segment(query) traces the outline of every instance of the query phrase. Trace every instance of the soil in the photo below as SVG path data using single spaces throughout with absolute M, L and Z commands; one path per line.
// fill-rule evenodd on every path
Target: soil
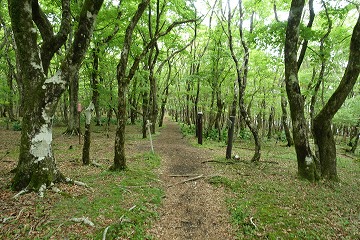
M 161 135 L 155 141 L 155 151 L 161 156 L 162 164 L 160 171 L 160 179 L 164 182 L 166 190 L 165 198 L 160 213 L 160 218 L 148 232 L 159 239 L 233 239 L 231 225 L 229 221 L 230 218 L 224 200 L 224 190 L 210 185 L 207 181 L 208 178 L 216 174 L 216 170 L 207 164 L 203 164 L 204 161 L 211 159 L 213 154 L 211 151 L 191 146 L 181 133 L 177 124 L 166 119 L 166 127 L 161 131 Z

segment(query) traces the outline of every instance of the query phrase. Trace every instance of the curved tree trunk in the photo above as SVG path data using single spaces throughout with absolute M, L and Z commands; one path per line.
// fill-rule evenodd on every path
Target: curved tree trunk
M 337 181 L 338 179 L 336 168 L 336 149 L 334 137 L 331 128 L 331 122 L 333 117 L 342 105 L 351 91 L 357 80 L 360 72 L 360 13 L 358 19 L 353 31 L 350 46 L 350 51 L 348 63 L 340 84 L 318 115 L 314 118 L 313 123 L 314 123 L 313 130 L 316 145 L 316 149 L 318 149 L 321 166 L 321 174 L 323 178 Z

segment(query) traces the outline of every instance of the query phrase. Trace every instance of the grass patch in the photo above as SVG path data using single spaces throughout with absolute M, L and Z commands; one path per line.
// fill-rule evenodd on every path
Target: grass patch
M 80 180 L 85 182 L 94 189 L 78 195 L 66 194 L 62 195 L 53 206 L 51 212 L 52 221 L 48 225 L 44 225 L 40 230 L 46 233 L 43 238 L 77 239 L 79 235 L 87 239 L 102 239 L 103 233 L 108 226 L 107 239 L 148 239 L 151 237 L 146 235 L 146 230 L 157 216 L 156 210 L 160 203 L 163 195 L 163 191 L 160 186 L 159 181 L 154 171 L 160 164 L 159 156 L 149 153 L 134 156 L 130 159 L 128 164 L 129 170 L 121 172 L 116 172 L 104 171 L 97 175 L 85 175 Z M 69 220 L 75 218 L 87 217 L 95 224 L 94 228 L 79 223 L 75 223 Z
M 213 185 L 225 187 L 227 195 L 226 202 L 236 234 L 236 239 L 359 239 L 360 219 L 360 203 L 358 199 L 360 195 L 359 181 L 360 177 L 360 163 L 354 159 L 338 154 L 338 171 L 341 183 L 320 182 L 315 184 L 297 178 L 297 168 L 295 152 L 293 148 L 288 148 L 269 142 L 263 143 L 262 154 L 262 162 L 258 164 L 251 164 L 250 160 L 253 153 L 251 146 L 235 144 L 234 152 L 240 156 L 240 161 L 230 165 L 220 163 L 227 161 L 223 158 L 215 157 L 213 165 L 222 172 L 222 176 L 211 177 L 208 181 Z M 219 156 L 225 153 L 224 148 L 217 148 Z

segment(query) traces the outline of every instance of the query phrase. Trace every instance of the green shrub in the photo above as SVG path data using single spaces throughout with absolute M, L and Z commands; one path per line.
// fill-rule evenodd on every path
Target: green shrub
M 21 131 L 22 129 L 21 122 L 17 121 L 13 123 L 12 127 L 13 131 Z

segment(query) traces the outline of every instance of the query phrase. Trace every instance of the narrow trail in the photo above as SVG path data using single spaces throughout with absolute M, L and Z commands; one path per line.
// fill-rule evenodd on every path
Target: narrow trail
M 232 230 L 229 221 L 229 217 L 224 200 L 224 194 L 223 189 L 212 186 L 205 180 L 210 176 L 214 175 L 217 173 L 210 165 L 200 163 L 212 157 L 208 150 L 193 148 L 183 137 L 177 124 L 166 119 L 164 128 L 161 133 L 154 142 L 155 150 L 162 158 L 162 164 L 160 170 L 160 178 L 164 182 L 166 190 L 162 208 L 160 210 L 160 218 L 148 232 L 158 239 L 221 239 L 233 239 Z M 201 175 L 205 177 L 196 180 L 183 183 L 179 182 Z M 174 177 L 174 175 L 184 175 L 184 177 Z

